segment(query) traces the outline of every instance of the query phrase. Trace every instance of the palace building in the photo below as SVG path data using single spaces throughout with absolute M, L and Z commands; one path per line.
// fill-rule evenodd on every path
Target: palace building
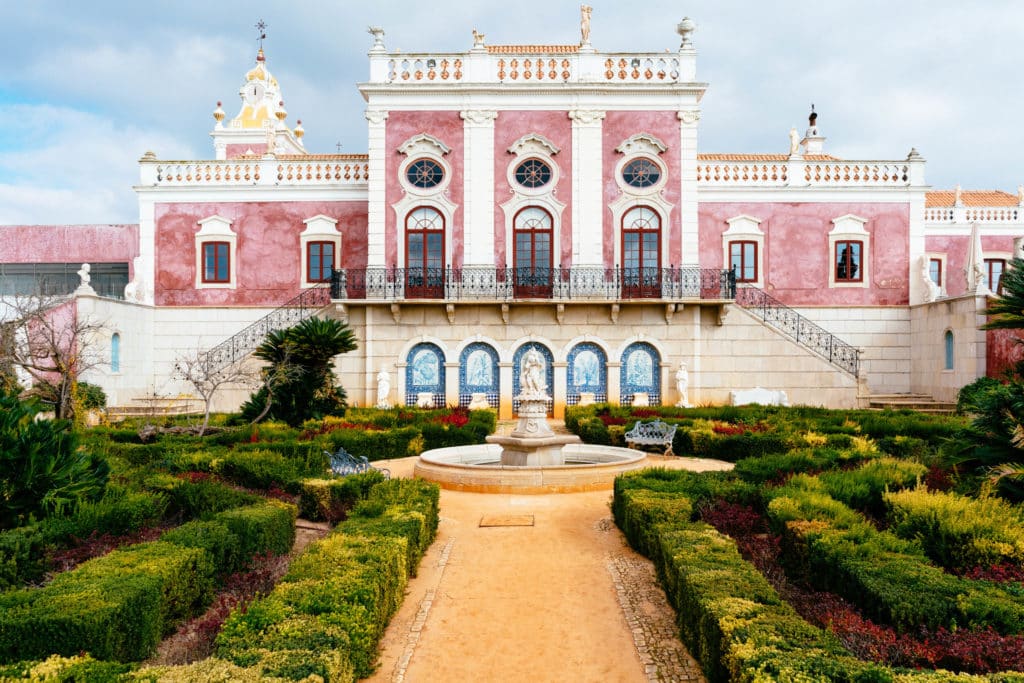
M 354 329 L 360 348 L 337 359 L 337 373 L 353 404 L 489 404 L 507 418 L 514 412 L 522 357 L 532 348 L 542 354 L 554 415 L 583 400 L 638 404 L 727 403 L 732 392 L 760 387 L 785 392 L 790 403 L 842 407 L 865 406 L 871 395 L 915 393 L 950 401 L 960 386 L 1003 367 L 1013 353 L 1007 335 L 978 331 L 986 301 L 1024 234 L 1024 192 L 935 190 L 927 184 L 925 159 L 909 145 L 886 160 L 836 159 L 826 145 L 827 112 L 814 113 L 778 154 L 713 153 L 700 148 L 701 100 L 708 86 L 700 77 L 689 18 L 648 51 L 609 54 L 592 46 L 586 21 L 579 42 L 560 45 L 491 45 L 477 32 L 463 53 L 389 51 L 383 30 L 373 28 L 366 80 L 357 86 L 366 103 L 367 154 L 322 154 L 306 151 L 301 122 L 290 123 L 282 90 L 262 49 L 240 82 L 240 103 L 216 106 L 209 160 L 169 160 L 147 151 L 139 160 L 138 225 L 2 226 L 4 294 L 45 286 L 74 296 L 80 314 L 104 320 L 108 334 L 95 342 L 108 360 L 84 378 L 103 387 L 114 405 L 192 392 L 173 372 L 182 354 L 202 352 L 220 364 L 242 363 L 268 332 L 314 314 L 342 319 Z M 241 389 L 221 394 L 218 408 L 233 409 L 249 392 Z M 91 283 L 78 288 L 81 264 L 91 265 Z

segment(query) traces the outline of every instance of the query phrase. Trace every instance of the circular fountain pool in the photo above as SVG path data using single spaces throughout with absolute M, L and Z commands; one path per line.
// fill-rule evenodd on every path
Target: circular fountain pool
M 499 442 L 480 445 L 459 446 L 425 451 L 415 465 L 415 476 L 439 483 L 442 488 L 485 493 L 559 493 L 610 489 L 616 476 L 622 472 L 646 466 L 646 454 L 632 449 L 575 443 L 561 445 L 562 464 L 524 465 L 502 464 L 503 446 Z

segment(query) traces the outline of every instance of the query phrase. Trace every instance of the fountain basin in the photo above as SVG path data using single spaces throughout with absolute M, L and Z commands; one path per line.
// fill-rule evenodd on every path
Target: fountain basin
M 616 476 L 622 472 L 647 466 L 647 454 L 627 448 L 575 443 L 562 444 L 557 457 L 563 464 L 525 465 L 502 464 L 503 445 L 498 442 L 480 445 L 460 446 L 426 451 L 421 455 L 414 468 L 415 476 L 438 483 L 442 488 L 472 492 L 534 494 L 575 492 L 611 489 Z

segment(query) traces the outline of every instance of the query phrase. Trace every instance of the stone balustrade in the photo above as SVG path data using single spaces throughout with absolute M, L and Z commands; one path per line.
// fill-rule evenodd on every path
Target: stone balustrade
M 605 84 L 612 83 L 635 84 L 678 84 L 694 82 L 696 53 L 691 49 L 682 49 L 677 52 L 629 53 L 602 53 L 576 45 L 536 46 L 479 46 L 465 53 L 406 53 L 371 50 L 371 73 L 368 85 L 404 85 L 475 83 L 540 83 Z
M 767 162 L 715 160 L 698 160 L 697 177 L 699 185 L 715 187 L 782 187 L 791 186 L 830 187 L 875 187 L 900 188 L 915 185 L 916 163 L 907 161 L 852 161 L 830 160 L 826 161 L 808 160 L 801 157 L 786 158 L 780 155 L 778 160 Z
M 1024 223 L 1024 207 L 1001 206 L 997 207 L 946 207 L 932 207 L 926 208 L 924 218 L 926 223 L 941 224 L 967 224 L 972 223 L 995 224 L 1017 224 Z
M 283 160 L 269 157 L 258 159 L 237 159 L 218 161 L 167 161 L 145 160 L 140 162 L 141 185 L 146 186 L 248 186 L 252 185 L 349 186 L 365 186 L 368 178 L 368 163 L 361 159 L 353 158 L 294 160 Z

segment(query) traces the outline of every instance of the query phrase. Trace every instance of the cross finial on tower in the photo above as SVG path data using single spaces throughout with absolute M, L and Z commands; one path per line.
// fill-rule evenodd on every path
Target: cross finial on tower
M 257 39 L 259 42 L 259 47 L 261 51 L 263 47 L 263 42 L 266 38 L 266 30 L 267 25 L 261 18 L 254 27 L 256 28 L 259 34 Z
M 343 146 L 341 142 L 340 141 L 336 143 L 336 145 L 337 153 L 341 153 L 342 146 Z

